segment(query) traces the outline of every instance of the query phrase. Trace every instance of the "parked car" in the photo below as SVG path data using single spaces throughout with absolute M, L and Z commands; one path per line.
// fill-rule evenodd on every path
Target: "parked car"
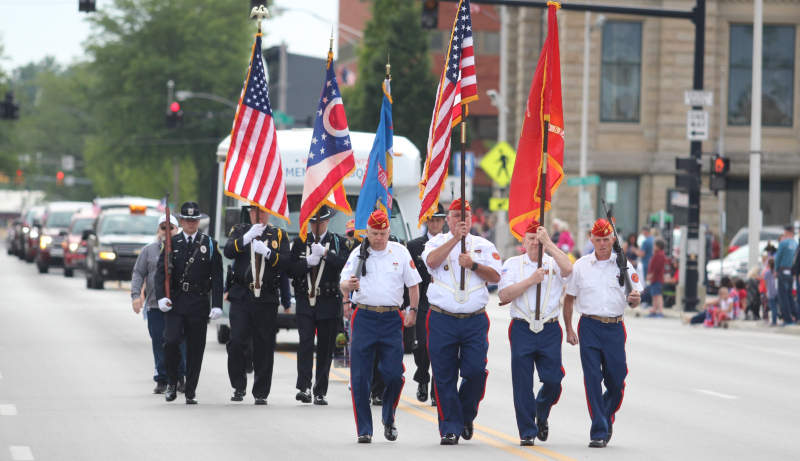
M 707 290 L 711 293 L 716 293 L 719 288 L 722 276 L 727 276 L 731 278 L 737 278 L 746 279 L 749 268 L 749 245 L 744 245 L 739 248 L 725 257 L 721 263 L 719 259 L 709 261 L 706 265 L 706 269 L 708 278 L 708 285 Z M 768 241 L 764 240 L 759 243 L 759 253 L 762 254 L 767 247 Z
M 17 218 L 9 222 L 7 229 L 5 243 L 8 255 L 17 255 L 19 251 L 17 243 L 17 234 L 21 232 L 22 222 L 22 218 Z
M 776 247 L 778 240 L 783 233 L 783 226 L 766 226 L 761 229 L 759 241 L 764 241 L 771 240 Z M 747 227 L 743 227 L 736 233 L 729 244 L 728 253 L 732 253 L 741 247 L 748 244 L 749 233 Z
M 143 206 L 149 209 L 163 211 L 162 203 L 159 200 L 134 196 L 114 196 L 116 197 L 98 198 L 93 201 L 93 204 L 96 214 L 103 210 L 114 208 L 128 208 L 132 205 Z
M 144 246 L 154 241 L 158 222 L 161 212 L 143 205 L 130 205 L 126 207 L 114 207 L 100 211 L 91 228 L 84 231 L 83 238 L 87 241 L 85 258 L 87 289 L 103 289 L 105 280 L 122 281 L 131 280 L 132 272 L 136 259 Z
M 62 243 L 62 247 L 64 252 L 64 277 L 73 277 L 75 269 L 85 269 L 85 261 L 87 241 L 83 237 L 84 230 L 91 229 L 97 215 L 92 207 L 80 211 L 74 214 L 66 236 Z
M 38 241 L 39 231 L 36 226 L 41 225 L 41 219 L 44 214 L 46 206 L 34 206 L 27 209 L 23 214 L 23 218 L 21 232 L 18 237 L 18 247 L 21 251 L 17 256 L 29 263 L 34 261 L 36 248 Z
M 43 274 L 48 272 L 50 267 L 58 267 L 63 265 L 64 253 L 62 243 L 66 238 L 74 213 L 83 208 L 92 207 L 90 202 L 51 202 L 47 206 L 43 215 L 41 224 L 38 228 L 38 239 L 35 250 L 35 261 L 38 271 Z

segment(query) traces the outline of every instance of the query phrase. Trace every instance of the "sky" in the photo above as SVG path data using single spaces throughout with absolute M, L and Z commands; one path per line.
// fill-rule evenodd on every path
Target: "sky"
M 88 38 L 91 32 L 89 24 L 85 20 L 87 13 L 78 12 L 78 0 L 0 0 L 0 43 L 4 45 L 6 60 L 0 60 L 0 67 L 8 71 L 30 62 L 38 62 L 48 55 L 53 55 L 60 64 L 65 65 L 84 59 L 83 44 Z M 326 57 L 332 23 L 338 21 L 338 0 L 275 0 L 275 5 L 298 10 L 306 10 L 327 19 L 327 23 L 304 11 L 287 11 L 262 26 L 267 35 L 264 41 L 267 46 L 277 45 L 283 41 L 287 43 L 289 52 L 322 58 Z M 114 0 L 96 0 L 97 8 L 101 9 L 112 4 Z M 240 0 L 243 5 L 243 14 L 247 14 L 249 0 Z

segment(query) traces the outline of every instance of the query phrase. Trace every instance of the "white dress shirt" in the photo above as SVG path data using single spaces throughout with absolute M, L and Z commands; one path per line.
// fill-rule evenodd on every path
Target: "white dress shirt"
M 554 318 L 560 316 L 560 300 L 563 289 L 571 280 L 572 274 L 565 278 L 561 276 L 561 271 L 554 258 L 546 254 L 543 257 L 543 268 L 547 271 L 544 279 L 541 283 L 541 318 Z M 529 277 L 538 269 L 538 263 L 531 260 L 527 254 L 509 258 L 503 265 L 499 287 L 500 291 L 520 282 Z M 533 285 L 527 289 L 528 305 L 526 309 L 524 295 L 520 295 L 512 302 L 522 311 L 528 313 L 530 318 L 534 317 L 536 308 L 536 295 L 537 285 Z M 551 284 L 549 298 L 544 306 L 550 270 L 554 271 Z M 523 318 L 512 305 L 510 311 L 511 318 Z M 523 262 L 523 273 L 520 273 L 520 258 Z
M 434 280 L 428 287 L 427 295 L 430 304 L 452 313 L 465 314 L 475 312 L 485 307 L 488 302 L 489 295 L 485 280 L 476 273 L 467 268 L 465 274 L 466 301 L 462 303 L 456 300 L 456 292 L 460 290 L 461 273 L 458 259 L 461 252 L 460 244 L 456 245 L 445 260 L 437 267 L 428 266 L 428 257 L 431 252 L 453 238 L 452 233 L 438 235 L 426 243 L 422 256 L 430 274 Z M 473 261 L 489 267 L 500 275 L 503 266 L 499 254 L 492 243 L 481 237 L 470 235 L 466 239 L 466 249 L 468 254 L 472 253 Z M 440 286 L 438 282 L 447 285 L 450 289 Z
M 610 258 L 605 261 L 597 261 L 596 256 L 596 251 L 579 259 L 573 266 L 572 278 L 567 287 L 567 294 L 576 297 L 574 308 L 578 313 L 605 317 L 618 317 L 623 315 L 628 304 L 625 293 L 625 286 L 620 286 L 619 281 L 620 272 L 616 264 L 616 254 L 612 252 Z M 628 273 L 631 279 L 633 289 L 641 292 L 643 288 L 633 266 L 628 261 Z
M 351 297 L 352 302 L 373 306 L 403 306 L 403 286 L 411 287 L 420 283 L 421 279 L 410 254 L 404 245 L 394 242 L 388 242 L 386 248 L 380 252 L 370 248 L 368 249 L 369 255 L 365 262 L 367 273 L 360 278 L 360 290 L 353 293 Z M 360 244 L 353 249 L 341 274 L 340 283 L 351 278 L 358 265 L 358 257 L 360 253 Z

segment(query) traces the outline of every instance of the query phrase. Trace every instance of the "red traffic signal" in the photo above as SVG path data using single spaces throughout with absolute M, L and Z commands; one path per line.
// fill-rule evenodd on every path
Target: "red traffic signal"
M 56 175 L 56 184 L 59 186 L 63 185 L 64 178 L 65 176 L 63 172 L 62 171 L 58 171 Z
M 176 113 L 180 111 L 180 104 L 177 102 L 172 102 L 170 106 L 170 108 L 171 112 Z

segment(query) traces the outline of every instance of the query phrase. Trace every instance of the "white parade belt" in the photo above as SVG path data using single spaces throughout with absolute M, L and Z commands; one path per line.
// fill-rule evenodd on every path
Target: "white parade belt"
M 309 297 L 309 302 L 311 306 L 315 306 L 318 294 L 317 288 L 319 285 L 322 275 L 324 271 L 326 261 L 325 261 L 323 256 L 321 264 L 317 275 L 316 282 L 312 284 L 311 273 L 306 274 L 307 279 L 310 293 L 314 293 L 314 297 Z M 326 254 L 329 248 L 330 242 L 325 244 Z
M 558 309 L 554 309 L 551 313 L 543 318 L 541 314 L 547 308 L 549 300 L 553 277 L 555 270 L 545 268 L 548 275 L 544 301 L 540 308 L 540 319 L 534 319 L 535 315 L 530 309 L 528 298 L 528 289 L 523 294 L 523 298 L 525 306 L 524 310 L 517 306 L 516 300 L 511 304 L 515 310 L 523 319 L 527 320 L 530 326 L 530 330 L 537 333 L 543 330 L 544 324 L 558 316 Z M 524 255 L 519 257 L 520 261 L 520 275 L 524 278 Z M 543 267 L 545 260 L 543 258 Z
M 256 275 L 256 257 L 262 256 L 254 251 L 254 245 L 251 244 L 251 268 L 254 275 L 254 279 L 253 290 L 255 297 L 260 297 L 262 283 L 263 283 L 263 274 L 265 269 L 266 263 L 266 258 L 262 258 L 262 263 L 260 269 L 260 273 Z M 262 282 L 259 282 L 259 288 L 255 288 L 255 280 L 262 281 Z
M 441 287 L 454 294 L 455 301 L 461 304 L 465 304 L 469 299 L 469 294 L 480 289 L 484 289 L 486 285 L 484 284 L 479 284 L 470 288 L 469 285 L 471 280 L 472 270 L 466 271 L 467 273 L 465 283 L 466 290 L 457 289 L 455 288 L 458 284 L 455 275 L 455 267 L 452 267 L 446 271 L 450 273 L 452 284 L 451 286 L 433 277 L 431 277 L 433 283 Z M 469 254 L 471 259 L 474 257 L 474 242 L 472 242 Z M 448 261 L 451 262 L 450 258 L 448 254 Z

